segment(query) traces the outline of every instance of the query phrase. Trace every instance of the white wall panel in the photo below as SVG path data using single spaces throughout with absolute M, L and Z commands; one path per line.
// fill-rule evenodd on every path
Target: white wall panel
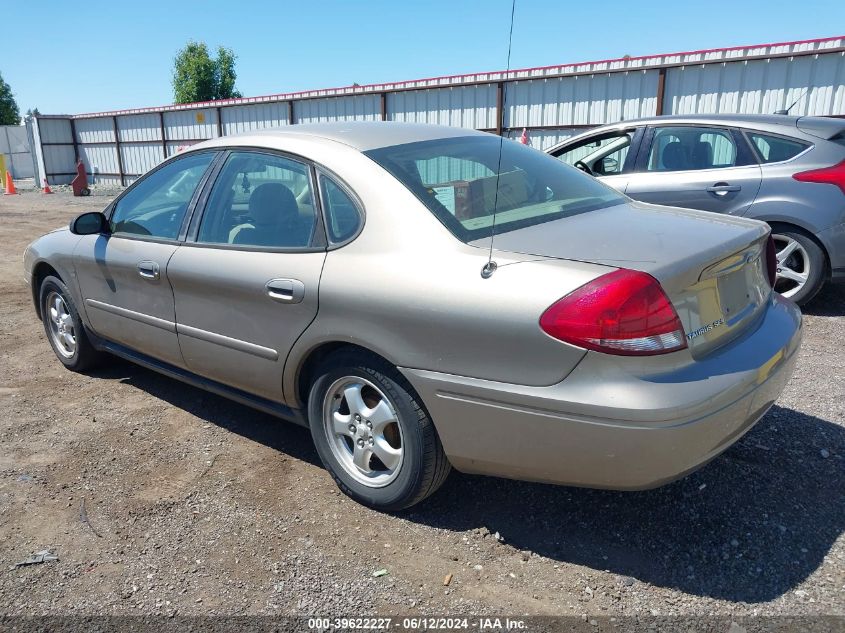
M 88 181 L 89 185 L 108 186 L 121 186 L 120 178 L 115 176 L 89 175 L 88 176 Z M 125 185 L 129 185 L 135 179 L 124 178 Z
M 103 117 L 78 120 L 74 123 L 78 142 L 83 143 L 95 143 L 114 142 L 114 138 L 113 121 L 111 117 Z
M 478 129 L 496 129 L 496 86 L 492 84 L 483 85 L 387 93 L 387 119 L 395 121 L 435 124 Z
M 164 159 L 163 150 L 162 146 L 158 144 L 125 143 L 120 145 L 123 168 L 126 174 L 135 174 L 140 175 L 151 169 Z
M 656 110 L 657 70 L 624 72 L 620 73 L 531 80 L 507 84 L 505 88 L 505 127 L 573 125 L 598 125 L 615 121 L 653 115 Z
M 187 110 L 164 113 L 164 119 L 166 135 L 169 140 L 197 139 L 209 139 L 217 136 L 217 111 L 213 108 L 204 108 L 206 109 Z
M 829 115 L 845 113 L 845 53 L 835 53 L 792 58 L 782 58 L 700 66 L 685 66 L 666 70 L 665 112 L 675 114 L 714 113 L 769 114 L 788 107 L 798 100 L 789 113 L 799 115 Z
M 47 174 L 56 174 L 74 172 L 74 156 L 73 147 L 69 145 L 49 145 L 43 147 L 44 164 Z M 65 184 L 71 180 L 72 176 L 68 177 L 64 176 L 50 176 L 50 184 Z
M 40 133 L 40 139 L 42 143 L 63 143 L 72 142 L 70 122 L 68 119 L 39 118 L 38 122 Z
M 340 97 L 324 99 L 312 99 L 294 102 L 294 122 L 299 123 L 309 123 L 325 121 L 341 121 L 364 120 L 373 121 L 380 120 L 380 99 L 378 95 L 359 95 L 361 96 Z
M 288 115 L 288 107 L 286 102 L 253 105 L 228 107 L 221 109 L 224 135 L 229 135 L 246 132 L 252 130 L 270 128 L 289 124 Z
M 117 117 L 118 130 L 119 136 L 121 142 L 143 141 L 161 141 L 161 122 L 158 114 L 144 114 L 142 115 L 126 115 Z
M 96 167 L 99 172 L 110 173 L 118 173 L 119 169 L 116 150 L 114 145 L 79 145 L 79 153 L 87 172 L 92 173 Z

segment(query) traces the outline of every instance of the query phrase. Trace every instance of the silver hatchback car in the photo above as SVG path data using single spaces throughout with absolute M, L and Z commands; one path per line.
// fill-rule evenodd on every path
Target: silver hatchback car
M 661 485 L 702 465 L 739 439 L 774 403 L 792 372 L 800 342 L 801 314 L 793 303 L 772 292 L 775 262 L 768 226 L 753 220 L 639 203 L 538 151 L 485 133 L 442 127 L 383 123 L 293 127 L 204 142 L 165 161 L 118 196 L 103 212 L 89 212 L 32 243 L 25 251 L 25 276 L 50 343 L 63 365 L 79 372 L 112 354 L 309 427 L 321 459 L 343 491 L 363 503 L 389 511 L 408 507 L 434 492 L 454 467 L 460 471 L 583 486 L 635 489 Z
M 811 300 L 829 279 L 845 280 L 845 119 L 775 115 L 696 115 L 655 117 L 602 126 L 569 139 L 547 150 L 550 154 L 598 178 L 636 200 L 760 219 L 771 225 L 777 251 L 778 266 L 777 291 L 801 305 Z

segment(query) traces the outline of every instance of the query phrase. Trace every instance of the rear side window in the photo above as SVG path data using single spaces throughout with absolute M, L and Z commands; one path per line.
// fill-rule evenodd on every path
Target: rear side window
M 737 165 L 737 148 L 732 135 L 729 131 L 715 128 L 684 126 L 664 127 L 655 129 L 647 167 L 647 171 L 684 171 L 733 167 Z
M 761 162 L 766 163 L 771 163 L 789 160 L 803 151 L 810 145 L 797 140 L 751 132 L 749 137 L 760 158 Z
M 361 216 L 355 203 L 342 187 L 331 179 L 321 174 L 320 179 L 320 186 L 321 198 L 325 212 L 327 228 L 330 241 L 334 244 L 346 241 L 352 237 L 358 229 L 361 221 Z

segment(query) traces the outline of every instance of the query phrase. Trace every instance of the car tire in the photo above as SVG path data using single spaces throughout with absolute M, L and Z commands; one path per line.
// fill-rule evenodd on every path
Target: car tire
M 358 502 L 378 510 L 392 512 L 410 507 L 434 493 L 445 481 L 451 468 L 433 424 L 418 395 L 398 371 L 380 358 L 358 353 L 340 352 L 323 363 L 315 373 L 308 399 L 308 418 L 313 439 L 322 462 L 342 492 Z
M 776 290 L 799 305 L 804 305 L 810 302 L 823 287 L 827 278 L 827 261 L 824 251 L 810 236 L 796 228 L 775 226 L 772 230 L 772 234 L 778 255 L 778 276 L 775 286 Z M 783 276 L 785 271 L 798 272 L 807 272 L 806 281 L 799 287 L 797 283 Z M 791 253 L 781 261 L 781 255 L 788 247 Z
M 94 348 L 87 336 L 85 329 L 70 293 L 64 283 L 58 277 L 48 276 L 42 281 L 39 293 L 42 320 L 47 338 L 57 357 L 67 369 L 80 372 L 93 368 L 102 360 L 103 354 Z

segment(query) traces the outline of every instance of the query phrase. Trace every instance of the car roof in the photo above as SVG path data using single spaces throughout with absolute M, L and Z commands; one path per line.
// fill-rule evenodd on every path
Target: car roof
M 217 146 L 259 144 L 273 147 L 278 143 L 290 138 L 305 139 L 316 143 L 335 142 L 341 143 L 363 152 L 379 148 L 435 139 L 471 136 L 487 136 L 486 133 L 470 129 L 425 124 L 379 121 L 353 121 L 349 122 L 307 123 L 253 131 L 241 134 L 221 137 L 202 143 L 203 147 Z
M 624 121 L 613 125 L 629 125 L 670 122 L 694 122 L 698 123 L 707 122 L 721 124 L 752 125 L 796 127 L 797 121 L 802 117 L 787 115 L 770 114 L 766 115 L 744 114 L 687 114 L 685 115 L 666 115 L 646 117 Z

